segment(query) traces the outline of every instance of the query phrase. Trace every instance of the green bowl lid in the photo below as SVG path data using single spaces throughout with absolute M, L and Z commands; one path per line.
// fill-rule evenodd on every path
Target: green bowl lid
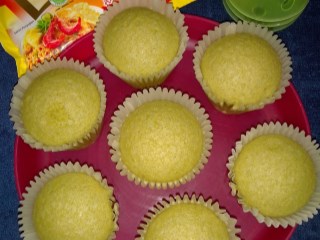
M 229 0 L 223 0 L 223 3 L 226 10 L 233 20 L 237 21 L 242 20 L 249 22 L 253 22 L 261 25 L 264 26 L 273 31 L 279 31 L 284 29 L 291 25 L 300 15 L 295 16 L 289 19 L 284 20 L 282 21 L 270 22 L 266 22 L 258 21 L 254 19 L 248 17 L 242 14 L 238 11 L 230 4 Z
M 232 5 L 239 12 L 243 15 L 255 20 L 263 22 L 274 22 L 281 21 L 292 18 L 300 15 L 307 5 L 309 0 L 229 0 L 229 6 Z

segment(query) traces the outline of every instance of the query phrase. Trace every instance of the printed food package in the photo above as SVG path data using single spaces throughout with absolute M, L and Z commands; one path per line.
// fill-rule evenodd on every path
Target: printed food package
M 19 77 L 29 68 L 30 69 L 37 64 L 44 61 L 45 59 L 56 58 L 66 47 L 79 38 L 85 35 L 93 30 L 100 14 L 110 5 L 116 0 L 89 0 L 85 1 L 71 0 L 0 0 L 0 40 L 3 47 L 7 52 L 15 58 Z

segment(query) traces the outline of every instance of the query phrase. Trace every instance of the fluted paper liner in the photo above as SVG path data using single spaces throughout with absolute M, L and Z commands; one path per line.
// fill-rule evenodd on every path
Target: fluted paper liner
M 265 105 L 270 104 L 281 98 L 290 82 L 292 69 L 291 66 L 292 62 L 287 49 L 281 39 L 277 35 L 270 31 L 265 27 L 263 27 L 252 22 L 251 23 L 238 21 L 237 23 L 226 22 L 221 24 L 208 32 L 198 44 L 195 48 L 195 51 L 193 57 L 193 65 L 196 77 L 201 86 L 208 97 L 219 110 L 225 113 L 239 113 L 263 108 Z M 277 91 L 270 97 L 254 105 L 229 105 L 224 102 L 219 101 L 204 80 L 201 70 L 201 60 L 207 48 L 215 41 L 225 36 L 243 32 L 253 34 L 260 37 L 269 43 L 278 54 L 282 67 L 282 75 L 280 85 Z
M 102 64 L 114 74 L 135 88 L 144 88 L 156 86 L 162 83 L 180 61 L 187 45 L 188 39 L 187 28 L 184 24 L 184 15 L 181 14 L 179 10 L 174 11 L 171 4 L 167 4 L 165 0 L 122 0 L 118 3 L 114 2 L 112 7 L 111 5 L 107 11 L 100 15 L 100 17 L 95 29 L 94 36 L 94 50 L 96 53 L 98 58 Z M 134 7 L 145 7 L 157 12 L 171 19 L 178 31 L 180 39 L 179 47 L 175 58 L 162 70 L 147 77 L 138 76 L 132 76 L 118 70 L 117 67 L 110 63 L 105 57 L 102 43 L 104 35 L 105 29 L 114 16 L 127 9 Z
M 144 240 L 144 236 L 147 231 L 148 226 L 157 216 L 159 214 L 170 207 L 177 204 L 186 203 L 198 204 L 204 206 L 208 208 L 226 225 L 228 232 L 230 240 L 241 240 L 236 234 L 240 233 L 240 229 L 236 227 L 237 221 L 236 219 L 230 217 L 230 216 L 225 209 L 220 208 L 218 201 L 214 202 L 210 197 L 206 202 L 201 194 L 198 198 L 194 193 L 191 198 L 186 194 L 184 194 L 182 198 L 180 195 L 170 196 L 169 199 L 164 199 L 151 208 L 143 219 L 143 220 L 140 224 L 138 231 L 139 236 L 134 239 L 137 240 Z
M 274 123 L 272 122 L 268 124 L 259 125 L 255 128 L 253 128 L 242 135 L 240 140 L 236 142 L 235 148 L 233 148 L 231 156 L 229 156 L 227 166 L 228 170 L 229 184 L 231 188 L 231 195 L 238 197 L 238 202 L 242 207 L 244 212 L 251 212 L 256 218 L 259 223 L 265 223 L 268 227 L 272 226 L 277 227 L 281 226 L 285 228 L 289 226 L 294 226 L 297 224 L 301 225 L 303 221 L 306 222 L 318 213 L 318 209 L 320 208 L 320 153 L 319 144 L 317 144 L 315 140 L 312 140 L 310 135 L 306 136 L 304 131 L 300 131 L 298 127 L 295 127 L 286 123 L 281 125 L 279 122 Z M 314 164 L 317 180 L 315 190 L 308 203 L 304 207 L 294 214 L 284 217 L 276 217 L 278 218 L 264 216 L 255 208 L 248 206 L 241 197 L 234 182 L 234 174 L 233 172 L 234 164 L 238 156 L 245 145 L 254 139 L 265 134 L 280 134 L 289 138 L 300 144 L 309 154 Z
M 106 94 L 104 85 L 98 74 L 89 66 L 85 66 L 83 62 L 75 61 L 72 59 L 68 60 L 65 58 L 47 61 L 30 71 L 26 71 L 28 72 L 20 78 L 17 84 L 14 88 L 10 106 L 11 108 L 9 112 L 10 118 L 14 123 L 13 127 L 17 135 L 21 137 L 25 143 L 29 144 L 32 148 L 55 152 L 60 151 L 73 149 L 84 148 L 93 142 L 99 133 L 104 115 L 106 106 Z M 89 78 L 96 86 L 100 95 L 100 109 L 97 121 L 89 132 L 80 139 L 74 142 L 72 142 L 59 146 L 48 146 L 38 141 L 28 133 L 24 126 L 21 116 L 20 110 L 23 102 L 23 97 L 26 91 L 34 79 L 51 70 L 58 69 L 64 69 L 62 68 L 73 70 Z
M 166 189 L 168 187 L 172 188 L 178 186 L 187 182 L 194 178 L 197 175 L 207 162 L 212 146 L 212 128 L 209 116 L 196 100 L 194 98 L 190 98 L 187 94 L 183 94 L 180 90 L 176 92 L 172 89 L 163 88 L 157 88 L 144 89 L 143 91 L 132 94 L 130 98 L 126 98 L 122 105 L 119 106 L 111 119 L 110 127 L 111 129 L 108 138 L 108 143 L 110 147 L 111 160 L 116 163 L 116 167 L 122 176 L 127 176 L 128 180 L 133 181 L 138 185 L 139 184 L 144 187 L 148 186 L 149 188 Z M 202 154 L 197 165 L 193 170 L 184 176 L 174 181 L 164 182 L 152 182 L 140 178 L 131 172 L 122 161 L 119 143 L 121 128 L 127 116 L 137 108 L 143 104 L 156 100 L 167 100 L 181 105 L 189 110 L 196 118 L 201 126 L 204 138 L 204 145 Z
M 49 167 L 40 172 L 37 176 L 35 176 L 34 180 L 30 181 L 30 186 L 26 188 L 25 193 L 22 194 L 23 200 L 20 201 L 20 206 L 18 210 L 18 222 L 20 226 L 19 230 L 21 237 L 27 240 L 39 240 L 34 227 L 32 217 L 33 211 L 33 207 L 37 196 L 40 191 L 47 182 L 57 176 L 68 173 L 84 173 L 92 177 L 100 183 L 102 187 L 106 188 L 111 194 L 110 200 L 112 205 L 113 211 L 113 215 L 114 229 L 113 233 L 109 236 L 107 240 L 115 239 L 115 232 L 119 230 L 118 224 L 119 206 L 115 199 L 113 195 L 113 188 L 109 186 L 106 179 L 102 177 L 101 173 L 96 171 L 91 167 L 85 164 L 81 166 L 78 162 L 73 163 L 71 162 L 63 163 L 63 162 Z

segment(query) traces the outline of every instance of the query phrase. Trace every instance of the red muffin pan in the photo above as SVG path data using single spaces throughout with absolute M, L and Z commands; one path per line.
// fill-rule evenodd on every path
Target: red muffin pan
M 182 60 L 161 86 L 181 91 L 195 98 L 206 110 L 210 117 L 213 129 L 213 146 L 209 160 L 202 171 L 191 181 L 174 189 L 161 190 L 144 188 L 136 185 L 120 175 L 111 159 L 107 142 L 110 120 L 118 105 L 134 92 L 138 91 L 125 83 L 108 71 L 98 60 L 93 49 L 93 33 L 89 34 L 75 42 L 62 53 L 61 57 L 73 58 L 82 61 L 96 69 L 106 86 L 107 98 L 106 111 L 101 132 L 95 143 L 84 149 L 51 153 L 33 149 L 23 142 L 21 138 L 17 137 L 15 143 L 14 161 L 16 185 L 20 198 L 31 180 L 41 171 L 45 168 L 56 163 L 71 161 L 89 165 L 101 173 L 114 188 L 114 194 L 120 206 L 119 221 L 119 230 L 116 235 L 118 240 L 126 240 L 133 239 L 137 234 L 137 229 L 146 212 L 158 201 L 171 195 L 182 194 L 192 194 L 201 195 L 206 199 L 211 198 L 219 203 L 221 207 L 226 209 L 231 216 L 237 219 L 237 226 L 241 228 L 240 238 L 247 240 L 264 240 L 275 239 L 280 240 L 289 239 L 294 229 L 293 227 L 283 228 L 267 227 L 263 224 L 259 224 L 255 218 L 249 213 L 244 213 L 237 201 L 231 194 L 228 183 L 226 163 L 233 147 L 240 136 L 252 127 L 265 122 L 276 121 L 292 124 L 309 133 L 310 131 L 308 121 L 299 97 L 292 84 L 288 87 L 282 98 L 262 109 L 242 114 L 232 115 L 224 114 L 215 109 L 196 80 L 192 62 L 195 45 L 207 31 L 214 28 L 219 23 L 206 19 L 189 15 L 184 15 L 190 39 Z

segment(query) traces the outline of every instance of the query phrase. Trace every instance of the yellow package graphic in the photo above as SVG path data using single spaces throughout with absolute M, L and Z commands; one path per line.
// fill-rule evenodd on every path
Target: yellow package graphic
M 66 47 L 79 38 L 85 35 L 93 30 L 100 14 L 117 0 L 90 0 L 86 1 L 72 0 L 18 0 L 14 1 L 10 0 L 0 0 L 0 41 L 5 51 L 15 58 L 17 66 L 18 74 L 20 76 L 25 73 L 27 68 L 31 69 L 36 65 L 44 61 L 45 59 L 56 58 Z

